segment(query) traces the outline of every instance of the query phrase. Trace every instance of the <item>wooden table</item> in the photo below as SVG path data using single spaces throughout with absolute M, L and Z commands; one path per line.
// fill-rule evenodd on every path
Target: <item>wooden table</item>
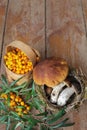
M 33 47 L 39 51 L 40 51 L 42 59 L 44 59 L 47 57 L 54 56 L 61 57 L 65 58 L 68 62 L 70 66 L 76 67 L 80 67 L 87 76 L 87 0 L 0 0 L 0 70 L 0 74 L 5 73 L 2 61 L 5 49 L 5 46 L 14 40 L 20 40 L 28 44 Z M 67 128 L 63 128 L 63 130 L 87 130 L 87 102 L 86 102 L 80 107 L 79 112 L 73 111 L 69 113 L 68 114 L 68 115 L 71 119 L 71 121 L 75 121 L 76 123 L 73 127 Z M 0 126 L 0 130 L 5 130 L 4 126 Z

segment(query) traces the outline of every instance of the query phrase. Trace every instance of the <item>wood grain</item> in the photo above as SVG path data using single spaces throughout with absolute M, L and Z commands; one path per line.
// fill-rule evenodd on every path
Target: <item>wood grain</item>
M 47 0 L 46 6 L 47 10 L 46 16 L 47 22 L 47 26 L 46 24 L 47 30 L 46 28 L 47 36 L 47 55 L 48 57 L 51 56 L 63 57 L 64 58 L 68 61 L 69 65 L 75 67 L 81 67 L 83 71 L 87 74 L 87 57 L 86 59 L 87 51 L 86 35 L 85 28 L 85 23 L 84 23 L 82 7 L 81 0 L 63 0 L 65 1 L 57 0 L 50 0 L 52 1 Z
M 33 0 L 26 0 L 26 2 L 23 0 L 10 0 L 9 3 L 9 8 L 6 27 L 5 41 L 5 45 L 9 43 L 13 40 L 18 39 L 16 40 L 21 40 L 30 45 L 36 49 L 40 51 L 42 57 L 44 57 L 45 53 L 44 48 L 45 50 L 45 43 L 44 39 L 45 25 L 44 18 L 45 16 L 44 11 L 45 13 L 44 8 L 44 0 L 37 0 L 39 1 Z
M 5 20 L 6 10 L 7 4 L 7 0 L 2 0 L 4 1 L 0 0 L 0 65 L 1 63 L 1 54 L 2 50 L 1 52 L 2 46 L 3 37 L 4 27 Z
M 68 62 L 70 66 L 77 67 L 81 67 L 81 68 L 87 76 L 87 57 L 86 59 L 87 53 L 87 43 L 85 25 L 86 24 L 84 19 L 83 12 L 83 6 L 80 0 L 67 0 L 63 1 L 59 0 L 47 0 L 46 5 L 46 17 L 47 21 L 46 26 L 47 40 L 46 38 L 47 50 L 47 57 L 54 56 L 61 57 L 65 58 Z M 87 128 L 86 122 L 87 114 L 87 110 L 86 112 L 87 106 L 86 102 L 80 109 L 79 112 L 75 111 L 72 111 L 69 115 L 69 112 L 67 116 L 70 117 L 70 118 L 72 122 L 75 121 L 75 125 L 72 127 L 67 128 L 63 128 L 63 130 L 86 130 Z M 87 4 L 83 2 L 87 8 Z M 84 113 L 84 115 L 81 114 Z M 85 1 L 87 0 L 82 0 Z
M 85 23 L 85 24 L 86 34 L 87 32 L 87 0 L 82 0 L 82 3 L 83 15 Z
M 85 73 L 87 76 L 87 23 L 87 1 L 85 0 L 46 0 L 46 8 L 45 5 L 45 0 L 25 0 L 27 1 L 21 0 L 9 0 L 9 6 L 8 11 L 6 23 L 5 34 L 4 39 L 3 38 L 3 34 L 5 18 L 5 13 L 7 2 L 8 0 L 0 0 L 0 54 L 1 56 L 2 40 L 4 40 L 3 46 L 3 56 L 4 54 L 4 50 L 5 46 L 14 40 L 21 40 L 27 44 L 31 45 L 31 46 L 40 51 L 42 59 L 45 58 L 45 52 L 47 53 L 47 57 L 52 56 L 57 56 L 65 58 L 68 62 L 70 66 L 81 67 L 82 69 Z M 87 122 L 86 124 L 87 118 L 87 101 L 79 108 L 79 112 L 75 111 L 70 112 L 65 116 L 70 117 L 71 122 L 75 121 L 75 125 L 72 127 L 67 128 L 63 128 L 63 130 L 87 130 Z M 1 67 L 0 67 L 2 71 L 1 73 L 5 73 L 4 72 L 3 62 Z M 5 126 L 0 126 L 0 130 L 5 130 Z M 45 41 L 45 35 L 46 37 L 46 44 Z M 46 12 L 46 17 L 45 14 L 45 10 Z M 46 26 L 46 31 L 45 29 Z
M 45 58 L 45 16 L 44 12 L 45 14 L 44 8 L 45 10 L 44 0 L 25 0 L 9 0 L 9 4 L 8 9 L 6 23 L 5 33 L 3 47 L 3 56 L 5 52 L 5 46 L 14 40 L 20 40 L 28 44 L 32 47 L 33 47 L 39 51 L 43 60 L 44 56 Z M 5 73 L 5 69 L 3 65 L 3 60 L 2 58 L 1 73 Z M 2 125 L 0 130 L 5 130 L 5 129 Z
M 45 56 L 45 22 L 44 5 L 44 0 L 37 0 L 39 1 L 33 0 L 26 0 L 26 2 L 23 0 L 9 0 L 9 5 L 6 24 L 6 29 L 4 39 L 4 46 L 3 48 L 5 48 L 5 46 L 14 40 L 20 40 L 28 44 L 32 47 L 33 47 L 39 51 L 43 60 L 44 56 Z M 2 64 L 2 70 L 4 74 L 3 68 L 3 66 Z M 4 53 L 4 49 L 3 50 L 3 55 Z

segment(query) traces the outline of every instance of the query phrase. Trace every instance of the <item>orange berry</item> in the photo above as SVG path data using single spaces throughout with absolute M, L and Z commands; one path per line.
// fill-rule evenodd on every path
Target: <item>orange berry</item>
M 20 103 L 23 107 L 24 106 L 24 102 L 23 101 Z
M 24 74 L 24 71 L 22 70 L 19 72 L 22 74 Z
M 25 110 L 22 112 L 25 114 L 27 114 L 27 111 Z
M 27 106 L 26 109 L 29 110 L 30 110 L 30 106 Z
M 18 74 L 20 74 L 20 71 L 18 70 L 15 72 Z
M 15 101 L 18 102 L 19 101 L 18 98 L 15 98 Z
M 6 54 L 4 57 L 5 61 L 7 58 Z
M 29 106 L 25 104 L 24 106 L 26 107 Z
M 17 53 L 18 52 L 21 50 L 17 48 L 15 49 Z
M 20 112 L 16 113 L 20 116 L 22 116 L 22 113 Z
M 22 68 L 25 69 L 27 67 L 23 65 Z
M 11 100 L 10 102 L 10 106 L 16 106 L 16 103 L 15 102 Z
M 19 97 L 18 100 L 20 102 L 23 100 Z
M 16 108 L 15 110 L 19 112 L 22 112 L 22 108 Z
M 28 69 L 23 70 L 25 71 L 26 74 L 28 71 Z
M 9 97 L 13 100 L 15 99 L 15 95 L 13 94 Z
M 8 61 L 6 61 L 6 65 L 8 65 Z
M 10 95 L 13 95 L 15 93 L 11 92 L 10 91 Z
M 20 62 L 23 64 L 25 64 L 25 61 Z
M 7 94 L 2 93 L 1 96 L 3 98 L 7 99 L 8 98 Z

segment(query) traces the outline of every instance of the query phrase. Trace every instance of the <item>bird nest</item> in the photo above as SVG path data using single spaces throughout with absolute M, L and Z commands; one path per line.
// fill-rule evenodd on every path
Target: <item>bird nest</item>
M 80 89 L 78 88 L 79 86 L 77 86 L 76 95 L 75 97 L 72 97 L 70 101 L 64 106 L 62 107 L 66 107 L 66 112 L 70 111 L 72 108 L 76 108 L 80 106 L 87 97 L 87 87 L 86 89 L 87 82 L 86 78 L 81 69 L 77 70 L 79 69 L 71 69 L 69 73 L 68 77 L 72 77 L 78 82 L 80 86 Z M 58 104 L 53 104 L 50 100 L 50 99 L 47 95 L 46 91 L 46 87 L 45 85 L 41 86 L 40 86 L 36 84 L 35 83 L 36 89 L 36 90 L 40 99 L 44 102 L 45 102 L 46 106 L 46 109 L 51 110 L 49 111 L 55 112 L 61 109 L 62 108 L 57 105 Z

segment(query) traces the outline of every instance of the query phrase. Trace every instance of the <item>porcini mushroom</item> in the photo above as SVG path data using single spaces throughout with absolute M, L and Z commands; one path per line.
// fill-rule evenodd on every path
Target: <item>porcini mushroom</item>
M 35 83 L 41 86 L 41 85 L 45 85 L 49 87 L 53 87 L 52 88 L 54 87 L 63 81 L 64 81 L 68 74 L 69 68 L 67 63 L 66 60 L 65 60 L 62 58 L 48 58 L 43 61 L 37 64 L 33 70 L 33 78 Z

